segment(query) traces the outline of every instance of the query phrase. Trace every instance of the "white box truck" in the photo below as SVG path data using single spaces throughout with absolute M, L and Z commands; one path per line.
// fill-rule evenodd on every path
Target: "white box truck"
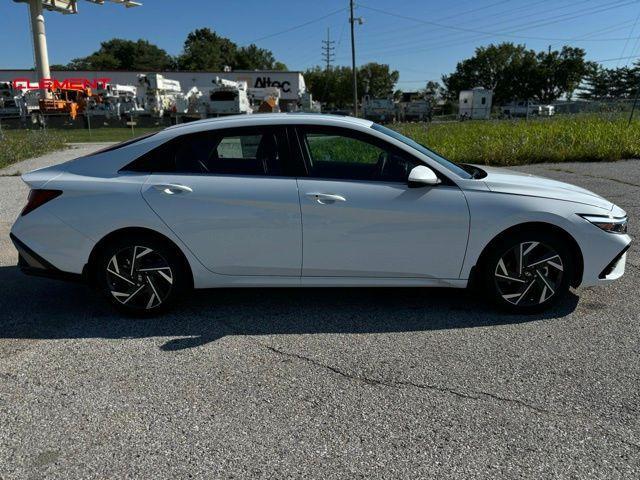
M 459 120 L 476 119 L 489 119 L 491 112 L 493 91 L 491 90 L 480 87 L 476 87 L 470 90 L 464 90 L 459 93 Z

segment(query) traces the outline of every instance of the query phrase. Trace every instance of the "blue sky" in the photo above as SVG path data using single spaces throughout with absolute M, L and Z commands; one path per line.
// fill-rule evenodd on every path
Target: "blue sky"
M 425 82 L 452 71 L 458 61 L 472 55 L 474 48 L 494 42 L 513 41 L 538 50 L 569 44 L 585 48 L 590 60 L 608 60 L 604 65 L 614 67 L 631 63 L 633 59 L 609 60 L 628 56 L 640 56 L 640 0 L 449 0 L 361 0 L 355 14 L 364 18 L 364 24 L 356 26 L 357 64 L 373 61 L 385 63 L 400 71 L 400 87 L 406 90 L 422 87 Z M 100 41 L 116 37 L 131 39 L 144 38 L 173 54 L 180 53 L 186 35 L 193 29 L 206 26 L 242 45 L 254 42 L 273 51 L 277 59 L 286 63 L 290 69 L 299 70 L 321 63 L 321 40 L 326 38 L 328 27 L 335 42 L 335 64 L 350 64 L 350 47 L 347 0 L 288 1 L 264 0 L 223 1 L 215 0 L 142 0 L 143 7 L 128 9 L 108 3 L 101 7 L 80 1 L 80 15 L 45 14 L 51 63 L 65 63 L 73 58 L 88 55 L 98 48 Z M 32 46 L 26 5 L 5 0 L 0 3 L 0 42 L 4 46 L 0 59 L 0 68 L 29 68 L 33 66 Z

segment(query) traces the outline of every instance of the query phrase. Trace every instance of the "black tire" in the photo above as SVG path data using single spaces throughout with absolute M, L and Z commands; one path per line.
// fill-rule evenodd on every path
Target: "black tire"
M 511 312 L 524 314 L 540 312 L 551 307 L 567 295 L 574 271 L 574 258 L 565 239 L 551 232 L 542 232 L 524 231 L 505 236 L 492 244 L 483 259 L 479 274 L 480 286 L 484 296 L 498 307 Z
M 132 316 L 151 316 L 166 312 L 180 300 L 191 288 L 190 273 L 184 257 L 168 242 L 150 235 L 138 234 L 126 234 L 108 242 L 97 255 L 93 270 L 96 285 L 109 301 L 119 312 Z

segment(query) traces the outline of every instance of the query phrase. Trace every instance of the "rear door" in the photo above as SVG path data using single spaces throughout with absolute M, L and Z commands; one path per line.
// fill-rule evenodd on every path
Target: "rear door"
M 320 127 L 299 127 L 296 131 L 308 171 L 306 178 L 299 178 L 299 184 L 303 229 L 303 277 L 317 276 L 330 277 L 376 277 L 380 278 L 423 277 L 442 279 L 457 279 L 463 262 L 468 235 L 469 213 L 464 194 L 454 183 L 444 177 L 440 185 L 411 188 L 407 182 L 410 169 L 422 163 L 418 159 L 372 136 L 348 129 Z
M 296 178 L 289 175 L 289 153 L 285 130 L 269 127 L 249 127 L 240 129 L 200 132 L 179 137 L 151 152 L 149 158 L 140 160 L 154 165 L 143 190 L 143 196 L 152 208 L 208 269 L 216 273 L 229 275 L 300 276 L 302 259 L 301 220 Z

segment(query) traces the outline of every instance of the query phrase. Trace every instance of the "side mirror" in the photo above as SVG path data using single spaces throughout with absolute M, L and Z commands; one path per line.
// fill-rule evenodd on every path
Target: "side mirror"
M 420 165 L 413 168 L 410 173 L 408 178 L 408 182 L 409 186 L 417 187 L 421 186 L 432 185 L 430 186 L 436 185 L 440 183 L 440 181 L 434 172 L 428 167 Z

